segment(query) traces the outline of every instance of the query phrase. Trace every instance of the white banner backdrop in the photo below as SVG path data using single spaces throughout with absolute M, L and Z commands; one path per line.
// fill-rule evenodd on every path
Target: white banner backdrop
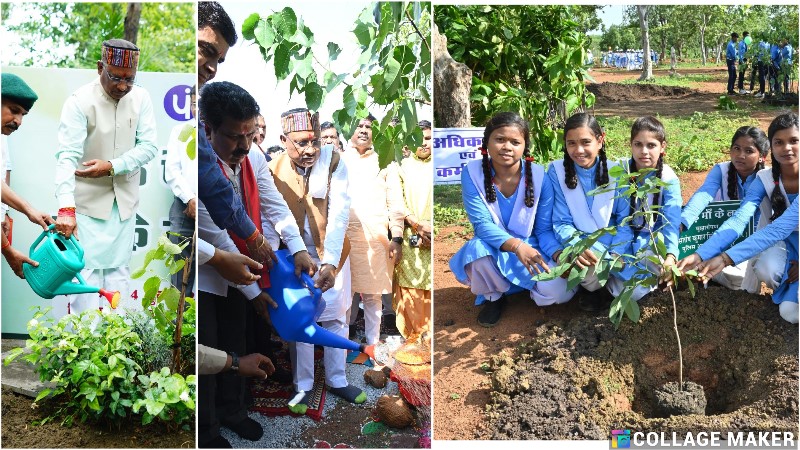
M 56 215 L 58 207 L 54 194 L 55 189 L 54 178 L 56 161 L 57 133 L 62 106 L 71 93 L 98 76 L 96 70 L 2 67 L 3 72 L 13 73 L 21 77 L 40 97 L 17 131 L 7 137 L 13 168 L 11 175 L 11 187 L 37 209 Z M 195 82 L 195 74 L 153 73 L 138 72 L 135 83 L 149 92 L 154 109 L 160 153 L 141 170 L 140 203 L 137 215 L 133 257 L 130 262 L 131 272 L 141 266 L 146 252 L 157 243 L 158 238 L 169 229 L 169 209 L 174 198 L 164 179 L 164 171 L 167 140 L 173 127 L 191 119 L 189 90 Z M 67 312 L 65 299 L 62 295 L 52 300 L 43 299 L 32 291 L 27 282 L 15 276 L 4 260 L 2 266 L 2 334 L 27 334 L 26 325 L 32 316 L 31 306 L 54 306 L 51 315 L 59 318 Z M 27 254 L 30 246 L 41 232 L 41 228 L 33 224 L 18 212 L 11 210 L 11 215 L 14 220 L 13 246 Z M 144 278 L 130 281 L 131 298 L 122 298 L 121 302 L 125 308 L 140 306 Z M 91 246 L 91 237 L 83 237 L 81 245 Z
M 482 158 L 478 149 L 482 144 L 484 128 L 436 128 L 433 134 L 433 148 L 435 172 L 434 184 L 461 184 L 461 169 L 471 160 Z

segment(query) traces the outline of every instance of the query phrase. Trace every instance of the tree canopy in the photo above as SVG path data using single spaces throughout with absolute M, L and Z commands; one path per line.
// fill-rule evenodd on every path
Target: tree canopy
M 584 81 L 588 76 L 584 66 L 588 41 L 587 31 L 597 27 L 596 7 L 559 5 L 526 6 L 477 5 L 473 6 L 436 6 L 435 21 L 440 31 L 447 37 L 448 50 L 454 59 L 467 65 L 473 72 L 471 106 L 473 125 L 482 127 L 493 114 L 503 111 L 514 111 L 530 122 L 533 153 L 551 158 L 560 151 L 560 132 L 564 120 L 575 111 L 592 105 L 595 97 L 585 89 Z
M 23 57 L 18 49 L 7 49 L 5 61 L 26 66 L 49 66 L 73 68 L 95 68 L 101 52 L 101 45 L 104 40 L 124 37 L 124 24 L 128 3 L 3 3 L 2 16 L 6 30 L 18 34 L 23 49 L 30 51 L 30 55 Z M 142 7 L 137 45 L 141 48 L 139 70 L 155 72 L 175 72 L 188 73 L 196 71 L 196 31 L 193 3 L 144 3 Z M 16 10 L 29 19 L 16 23 L 9 23 Z

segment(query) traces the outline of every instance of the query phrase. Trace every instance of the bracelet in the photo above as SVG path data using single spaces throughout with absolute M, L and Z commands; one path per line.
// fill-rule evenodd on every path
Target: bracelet
M 260 234 L 257 229 L 245 240 L 247 242 L 245 243 L 250 243 L 256 239 L 259 235 Z
M 65 208 L 60 208 L 58 211 L 58 216 L 61 217 L 75 217 L 76 213 L 76 208 L 74 207 L 63 207 Z
M 6 243 L 2 245 L 2 247 L 0 249 L 4 250 L 12 245 L 10 241 L 6 241 Z
M 522 239 L 519 239 L 517 245 L 512 248 L 512 253 L 516 254 L 516 252 L 520 246 L 521 246 L 523 242 Z

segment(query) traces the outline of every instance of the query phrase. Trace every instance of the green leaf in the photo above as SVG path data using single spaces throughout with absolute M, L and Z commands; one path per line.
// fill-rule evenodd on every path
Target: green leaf
M 173 311 L 177 311 L 180 294 L 177 288 L 170 286 L 161 292 L 161 295 L 159 296 L 159 300 L 164 302 L 169 309 Z
M 626 305 L 625 312 L 628 318 L 635 323 L 639 321 L 640 317 L 640 308 L 637 301 L 629 300 Z
M 400 84 L 400 71 L 401 67 L 399 62 L 392 57 L 384 64 L 383 83 L 382 89 L 385 96 L 393 96 L 397 90 Z
M 338 44 L 337 44 L 333 42 L 328 42 L 327 46 L 328 54 L 329 61 L 334 61 L 342 51 Z
M 569 274 L 567 281 L 567 290 L 571 290 L 576 287 L 582 282 L 584 278 L 581 274 L 582 270 L 578 270 L 575 267 Z
M 289 75 L 290 51 L 290 47 L 286 44 L 282 42 L 275 50 L 275 56 L 274 65 L 275 75 L 278 81 L 285 79 Z
M 318 111 L 322 103 L 324 96 L 324 91 L 322 87 L 315 82 L 310 82 L 312 83 L 308 83 L 305 89 L 305 95 L 306 105 L 309 110 L 314 111 Z
M 343 91 L 343 105 L 344 109 L 349 117 L 355 116 L 356 109 L 357 103 L 355 95 L 353 93 L 353 89 L 351 86 L 347 86 Z M 340 121 L 339 124 L 345 123 Z
M 687 278 L 688 287 L 690 292 L 691 297 L 694 298 L 695 296 L 695 288 L 693 280 L 689 278 Z
M 306 80 L 314 71 L 312 64 L 313 59 L 313 55 L 311 51 L 307 51 L 304 57 L 293 58 L 294 69 L 298 76 Z
M 183 269 L 186 263 L 186 260 L 182 259 L 178 259 L 180 260 L 175 260 L 173 264 L 170 267 L 169 271 L 171 275 L 173 275 L 177 273 Z
M 149 299 L 148 303 L 155 297 L 160 286 L 161 280 L 159 276 L 152 276 L 146 280 L 143 286 L 144 293 L 143 298 Z
M 291 7 L 286 7 L 279 12 L 272 15 L 274 25 L 276 30 L 286 39 L 294 35 L 297 31 L 297 16 Z
M 335 72 L 327 71 L 323 78 L 323 82 L 325 85 L 326 92 L 330 92 L 345 80 L 348 74 L 341 74 L 337 75 Z
M 275 32 L 270 23 L 265 20 L 260 20 L 257 24 L 254 31 L 254 36 L 259 45 L 264 49 L 268 49 L 274 44 L 276 35 Z M 268 62 L 271 58 L 268 52 L 264 59 Z
M 374 26 L 370 24 L 359 21 L 362 19 L 359 19 L 353 32 L 354 33 L 359 44 L 363 47 L 368 46 L 372 40 Z
M 51 393 L 51 389 L 45 388 L 47 389 L 43 389 L 36 397 L 34 401 L 35 402 L 37 402 L 46 397 Z
M 247 40 L 251 40 L 255 38 L 254 30 L 260 19 L 260 15 L 257 13 L 253 13 L 245 19 L 242 25 L 242 34 L 243 38 Z

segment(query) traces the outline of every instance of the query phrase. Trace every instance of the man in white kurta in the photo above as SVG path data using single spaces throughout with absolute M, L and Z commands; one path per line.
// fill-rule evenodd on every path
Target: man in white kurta
M 321 146 L 319 116 L 304 108 L 298 108 L 283 113 L 281 117 L 282 134 L 281 140 L 287 151 L 269 163 L 278 190 L 284 198 L 302 232 L 305 245 L 314 262 L 319 265 L 315 285 L 321 289 L 325 308 L 317 322 L 327 330 L 346 339 L 349 329 L 346 316 L 351 296 L 350 282 L 349 243 L 345 235 L 350 213 L 350 199 L 348 193 L 347 169 L 332 145 Z M 314 382 L 314 344 L 295 342 L 290 345 L 293 367 L 294 383 L 297 394 L 289 409 L 303 415 L 308 407 L 305 393 L 312 390 Z M 366 396 L 361 389 L 349 385 L 346 376 L 346 349 L 324 347 L 325 377 L 329 392 L 356 404 L 366 401 Z
M 382 294 L 391 294 L 394 266 L 399 260 L 403 238 L 403 198 L 396 180 L 396 167 L 392 165 L 384 169 L 380 169 L 378 157 L 372 146 L 372 120 L 371 116 L 360 121 L 346 149 L 341 155 L 350 175 L 348 190 L 351 200 L 350 217 L 347 233 L 351 246 L 352 290 L 361 294 L 364 307 L 365 329 L 367 344 L 375 344 L 379 341 L 382 310 Z M 355 316 L 355 311 L 351 311 L 351 318 Z
M 134 244 L 136 215 L 139 203 L 140 169 L 152 160 L 157 153 L 155 120 L 151 100 L 146 90 L 134 84 L 137 69 L 139 49 L 126 40 L 114 39 L 103 43 L 102 58 L 97 64 L 99 78 L 78 89 L 65 101 L 59 125 L 55 193 L 59 207 L 56 231 L 67 237 L 76 232 L 85 250 L 85 268 L 81 273 L 88 284 L 112 291 L 120 291 L 123 301 L 128 298 L 129 263 Z M 98 294 L 68 295 L 68 312 L 76 313 L 102 307 Z

